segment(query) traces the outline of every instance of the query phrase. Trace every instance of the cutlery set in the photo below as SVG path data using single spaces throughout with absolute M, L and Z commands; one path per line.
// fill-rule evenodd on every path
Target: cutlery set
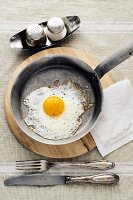
M 27 160 L 23 161 L 16 161 L 16 169 L 22 171 L 23 175 L 15 177 L 12 177 L 4 181 L 4 184 L 8 186 L 23 185 L 44 186 L 56 185 L 65 184 L 83 184 L 87 183 L 98 184 L 111 184 L 115 183 L 119 181 L 119 177 L 117 174 L 111 173 L 98 173 L 86 176 L 73 176 L 51 175 L 46 175 L 44 172 L 48 171 L 50 167 L 55 167 L 59 166 L 61 168 L 68 167 L 76 167 L 74 168 L 80 167 L 80 169 L 87 168 L 89 172 L 89 170 L 99 170 L 103 172 L 103 171 L 114 168 L 115 164 L 112 162 L 103 160 L 101 161 L 94 161 L 86 163 L 84 162 L 79 162 L 81 163 L 76 162 L 72 163 L 68 162 L 49 162 L 45 160 Z

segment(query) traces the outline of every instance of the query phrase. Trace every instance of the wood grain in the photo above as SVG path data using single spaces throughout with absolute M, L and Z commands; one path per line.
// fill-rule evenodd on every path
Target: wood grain
M 69 144 L 61 145 L 50 145 L 41 143 L 31 138 L 21 131 L 16 122 L 12 114 L 12 112 L 10 106 L 10 100 L 11 90 L 14 82 L 17 77 L 22 70 L 28 66 L 26 65 L 30 63 L 34 60 L 46 55 L 53 54 L 64 54 L 70 56 L 76 57 L 84 61 L 90 65 L 93 69 L 99 64 L 99 60 L 90 54 L 88 54 L 82 51 L 76 49 L 63 47 L 57 47 L 59 48 L 54 48 L 39 52 L 39 53 L 35 54 L 27 59 L 19 66 L 18 67 L 12 75 L 8 83 L 5 99 L 5 105 L 6 117 L 10 128 L 19 141 L 25 146 L 29 149 L 38 154 L 49 157 L 54 158 L 66 158 L 75 157 L 86 153 L 90 151 L 96 147 L 95 141 L 93 139 L 90 133 L 89 132 L 86 136 L 79 140 L 75 142 Z M 103 89 L 107 87 L 113 83 L 111 76 L 107 74 L 103 77 L 101 81 Z

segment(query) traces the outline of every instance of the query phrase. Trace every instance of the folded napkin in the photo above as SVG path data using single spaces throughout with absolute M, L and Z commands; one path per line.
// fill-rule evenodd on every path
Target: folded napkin
M 105 89 L 104 90 L 104 100 L 101 114 L 100 115 L 98 121 L 95 126 L 91 131 L 91 133 L 96 143 L 98 149 L 102 156 L 104 156 L 115 150 L 125 144 L 133 140 L 133 88 L 130 81 L 126 79 L 127 80 L 120 81 Z

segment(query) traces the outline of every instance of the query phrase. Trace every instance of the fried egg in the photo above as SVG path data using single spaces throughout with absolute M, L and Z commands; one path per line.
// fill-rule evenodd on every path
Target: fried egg
M 49 139 L 56 140 L 62 139 L 70 137 L 76 133 L 79 127 L 82 123 L 82 116 L 85 111 L 86 98 L 82 94 L 81 90 L 74 86 L 74 84 L 69 82 L 68 84 L 64 85 L 60 85 L 52 87 L 42 87 L 38 89 L 35 90 L 24 99 L 23 102 L 28 108 L 28 114 L 26 118 L 24 120 L 28 127 L 34 132 L 45 138 Z

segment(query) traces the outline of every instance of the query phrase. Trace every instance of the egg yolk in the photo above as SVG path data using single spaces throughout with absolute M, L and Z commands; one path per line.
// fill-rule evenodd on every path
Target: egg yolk
M 46 114 L 52 117 L 54 117 L 58 116 L 63 112 L 64 108 L 64 103 L 62 99 L 58 97 L 54 96 L 50 96 L 52 97 L 48 97 L 44 102 L 43 105 L 43 109 Z

